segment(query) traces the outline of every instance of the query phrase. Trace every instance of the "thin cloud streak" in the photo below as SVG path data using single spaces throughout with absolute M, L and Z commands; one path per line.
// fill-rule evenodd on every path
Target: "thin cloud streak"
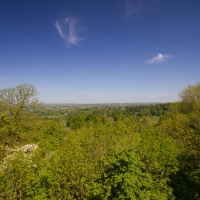
M 128 0 L 126 1 L 125 10 L 126 14 L 126 18 L 131 18 L 137 16 L 135 17 L 142 16 L 145 14 L 156 11 L 158 8 L 160 0 Z
M 79 37 L 77 34 L 79 29 L 77 27 L 77 20 L 69 17 L 66 17 L 68 18 L 57 20 L 55 24 L 55 25 L 60 36 L 64 41 L 67 46 L 74 45 L 79 45 L 79 42 L 83 40 L 84 38 Z
M 138 13 L 140 10 L 141 12 L 142 6 L 142 5 L 140 1 L 133 1 L 135 2 L 128 0 L 126 3 L 126 16 L 127 18 L 131 18 L 133 14 Z
M 147 64 L 151 64 L 156 63 L 163 62 L 172 57 L 172 55 L 166 54 L 165 55 L 160 53 L 157 53 L 157 56 L 154 57 L 146 62 Z

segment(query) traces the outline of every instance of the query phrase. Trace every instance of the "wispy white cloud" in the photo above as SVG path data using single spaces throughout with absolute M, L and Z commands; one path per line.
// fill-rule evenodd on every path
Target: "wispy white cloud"
M 67 46 L 74 45 L 79 45 L 80 41 L 81 41 L 85 38 L 78 36 L 79 31 L 85 29 L 83 28 L 78 27 L 78 23 L 77 19 L 71 18 L 72 17 L 68 17 L 64 19 L 60 19 L 56 21 L 55 25 L 60 36 L 64 41 Z
M 128 0 L 126 3 L 126 16 L 127 18 L 131 18 L 133 15 L 134 14 L 139 13 L 137 12 L 141 11 L 142 7 L 142 5 L 141 1 L 134 1 Z
M 125 10 L 126 18 L 131 18 L 137 16 L 135 17 L 139 16 L 144 15 L 144 14 L 156 11 L 158 8 L 158 7 L 160 0 L 127 0 L 125 6 Z
M 147 61 L 147 64 L 151 64 L 156 63 L 163 62 L 168 59 L 172 57 L 172 55 L 166 54 L 157 53 L 157 56 L 156 56 L 151 59 Z

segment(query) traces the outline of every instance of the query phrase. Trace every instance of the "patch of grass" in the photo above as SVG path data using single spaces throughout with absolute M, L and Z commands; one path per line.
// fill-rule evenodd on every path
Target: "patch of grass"
M 151 117 L 150 116 L 146 117 L 146 118 L 148 122 L 148 124 L 152 126 L 157 124 L 160 118 L 160 116 L 153 116 Z

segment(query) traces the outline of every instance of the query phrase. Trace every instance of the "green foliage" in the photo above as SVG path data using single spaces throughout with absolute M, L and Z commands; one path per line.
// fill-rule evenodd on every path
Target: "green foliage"
M 161 180 L 154 180 L 151 173 L 146 172 L 146 164 L 142 163 L 139 156 L 130 149 L 126 150 L 119 152 L 111 152 L 105 161 L 105 168 L 100 179 L 97 179 L 94 185 L 91 189 L 92 194 L 89 199 L 128 199 L 132 200 L 139 199 L 143 200 L 144 199 L 159 199 L 157 200 L 164 199 L 174 199 L 170 188 L 166 186 L 166 181 L 164 182 Z
M 200 117 L 199 83 L 195 86 L 189 86 L 180 93 L 181 101 L 170 105 L 166 104 L 130 106 L 124 107 L 117 106 L 113 107 L 106 106 L 90 108 L 91 107 L 82 108 L 59 121 L 44 120 L 34 114 L 33 107 L 39 105 L 36 97 L 37 93 L 34 86 L 26 84 L 11 88 L 0 90 L 0 148 L 1 152 L 0 171 L 0 199 L 10 200 L 15 199 L 84 199 L 144 199 L 148 200 L 173 199 L 200 199 L 199 191 L 200 185 L 199 179 L 200 175 Z M 163 115 L 159 122 L 159 126 L 149 126 L 148 117 Z M 57 108 L 61 114 L 66 113 L 66 108 L 62 111 Z
M 101 115 L 90 114 L 88 115 L 79 115 L 71 116 L 67 121 L 67 126 L 73 130 L 76 130 L 84 126 L 90 126 L 92 124 L 106 123 L 108 120 L 107 118 Z
M 33 156 L 32 153 L 24 153 L 21 151 L 19 151 L 14 153 L 9 156 L 5 157 L 3 163 L 0 163 L 0 176 L 1 180 L 0 191 L 0 197 L 3 199 L 9 199 L 7 200 L 16 199 L 27 199 L 32 196 L 33 193 L 36 198 L 38 194 L 40 197 L 41 195 L 39 194 L 41 189 L 40 179 L 37 173 L 37 166 L 32 156 Z
M 170 174 L 174 173 L 179 169 L 177 168 L 178 164 L 177 157 L 179 152 L 177 147 L 175 146 L 175 142 L 169 137 L 160 132 L 155 128 L 154 129 L 150 129 L 144 130 L 144 131 L 140 136 L 140 140 L 137 147 L 137 152 L 140 157 L 141 161 L 146 164 L 146 168 L 147 172 L 155 175 L 155 178 L 159 178 L 159 179 L 163 178 L 167 178 L 166 181 L 167 181 Z
M 187 87 L 179 93 L 180 98 L 182 102 L 192 103 L 196 102 L 200 100 L 200 82 L 196 82 L 198 83 L 195 85 L 187 85 Z
M 199 135 L 200 129 L 199 130 L 200 124 L 200 100 L 199 96 L 200 92 L 200 83 L 193 86 L 189 85 L 179 94 L 181 101 L 174 104 L 170 106 L 169 112 L 165 114 L 161 120 L 159 125 L 160 129 L 164 133 L 168 135 L 176 141 L 176 146 L 180 149 L 179 160 L 179 172 L 172 177 L 172 185 L 174 189 L 174 194 L 180 199 L 200 199 L 200 183 L 199 179 L 200 171 L 200 133 Z
M 144 196 L 144 192 L 148 186 L 147 186 L 149 181 L 147 176 L 142 172 L 142 168 L 144 168 L 144 164 L 140 162 L 139 157 L 130 150 L 124 150 L 121 152 L 111 152 L 105 161 L 105 168 L 100 179 L 96 181 L 96 183 L 92 189 L 91 188 L 93 195 L 90 199 L 140 199 L 140 197 Z
M 0 160 L 5 154 L 5 146 L 11 147 L 19 144 L 29 142 L 31 138 L 36 137 L 39 132 L 38 130 L 40 127 L 40 119 L 34 115 L 27 111 L 29 108 L 34 107 L 41 106 L 36 97 L 37 93 L 36 88 L 32 85 L 28 84 L 24 84 L 15 87 L 6 89 L 0 90 L 0 139 L 1 147 L 0 152 L 1 150 Z
M 57 182 L 55 174 L 55 168 L 54 170 L 52 160 L 56 154 L 56 150 L 60 148 L 60 142 L 64 135 L 63 129 L 56 123 L 52 121 L 44 121 L 41 127 L 41 132 L 39 140 L 38 148 L 33 152 L 29 149 L 26 150 L 25 153 L 21 150 L 18 149 L 25 149 L 23 148 L 18 148 L 9 150 L 9 152 L 2 162 L 0 162 L 0 177 L 2 181 L 0 187 L 0 192 L 2 199 L 52 199 L 57 199 L 53 192 L 53 186 Z
M 62 160 L 65 160 L 65 168 L 70 169 L 65 172 L 65 176 L 69 182 L 68 187 L 65 183 L 65 190 L 69 191 L 72 196 L 77 199 L 81 199 L 88 198 L 90 185 L 93 183 L 96 178 L 101 176 L 104 165 L 100 161 L 107 156 L 108 153 L 113 149 L 123 149 L 128 146 L 133 147 L 137 139 L 137 134 L 134 130 L 136 125 L 135 125 L 134 121 L 125 119 L 117 122 L 109 121 L 105 123 L 91 124 L 80 129 L 70 133 L 63 142 L 61 148 L 64 156 L 63 156 Z M 129 128 L 126 124 L 130 124 Z
M 170 104 L 168 103 L 164 104 L 161 104 L 145 105 L 131 106 L 125 107 L 125 111 L 124 109 L 123 114 L 127 116 L 136 115 L 140 117 L 143 116 L 160 116 L 164 114 L 168 109 Z

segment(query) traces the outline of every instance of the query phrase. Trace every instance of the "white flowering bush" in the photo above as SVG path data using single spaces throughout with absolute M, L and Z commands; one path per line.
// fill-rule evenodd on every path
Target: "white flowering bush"
M 17 158 L 19 160 L 23 160 L 21 159 L 28 161 L 26 162 L 32 163 L 33 161 L 32 156 L 33 158 L 33 152 L 38 148 L 38 144 L 27 144 L 20 147 L 14 148 L 6 147 L 7 154 L 5 158 L 0 163 L 0 171 L 2 171 L 2 172 L 6 169 L 7 169 L 9 165 L 13 165 L 12 164 L 16 159 Z M 33 164 L 34 167 L 36 167 L 36 164 Z

